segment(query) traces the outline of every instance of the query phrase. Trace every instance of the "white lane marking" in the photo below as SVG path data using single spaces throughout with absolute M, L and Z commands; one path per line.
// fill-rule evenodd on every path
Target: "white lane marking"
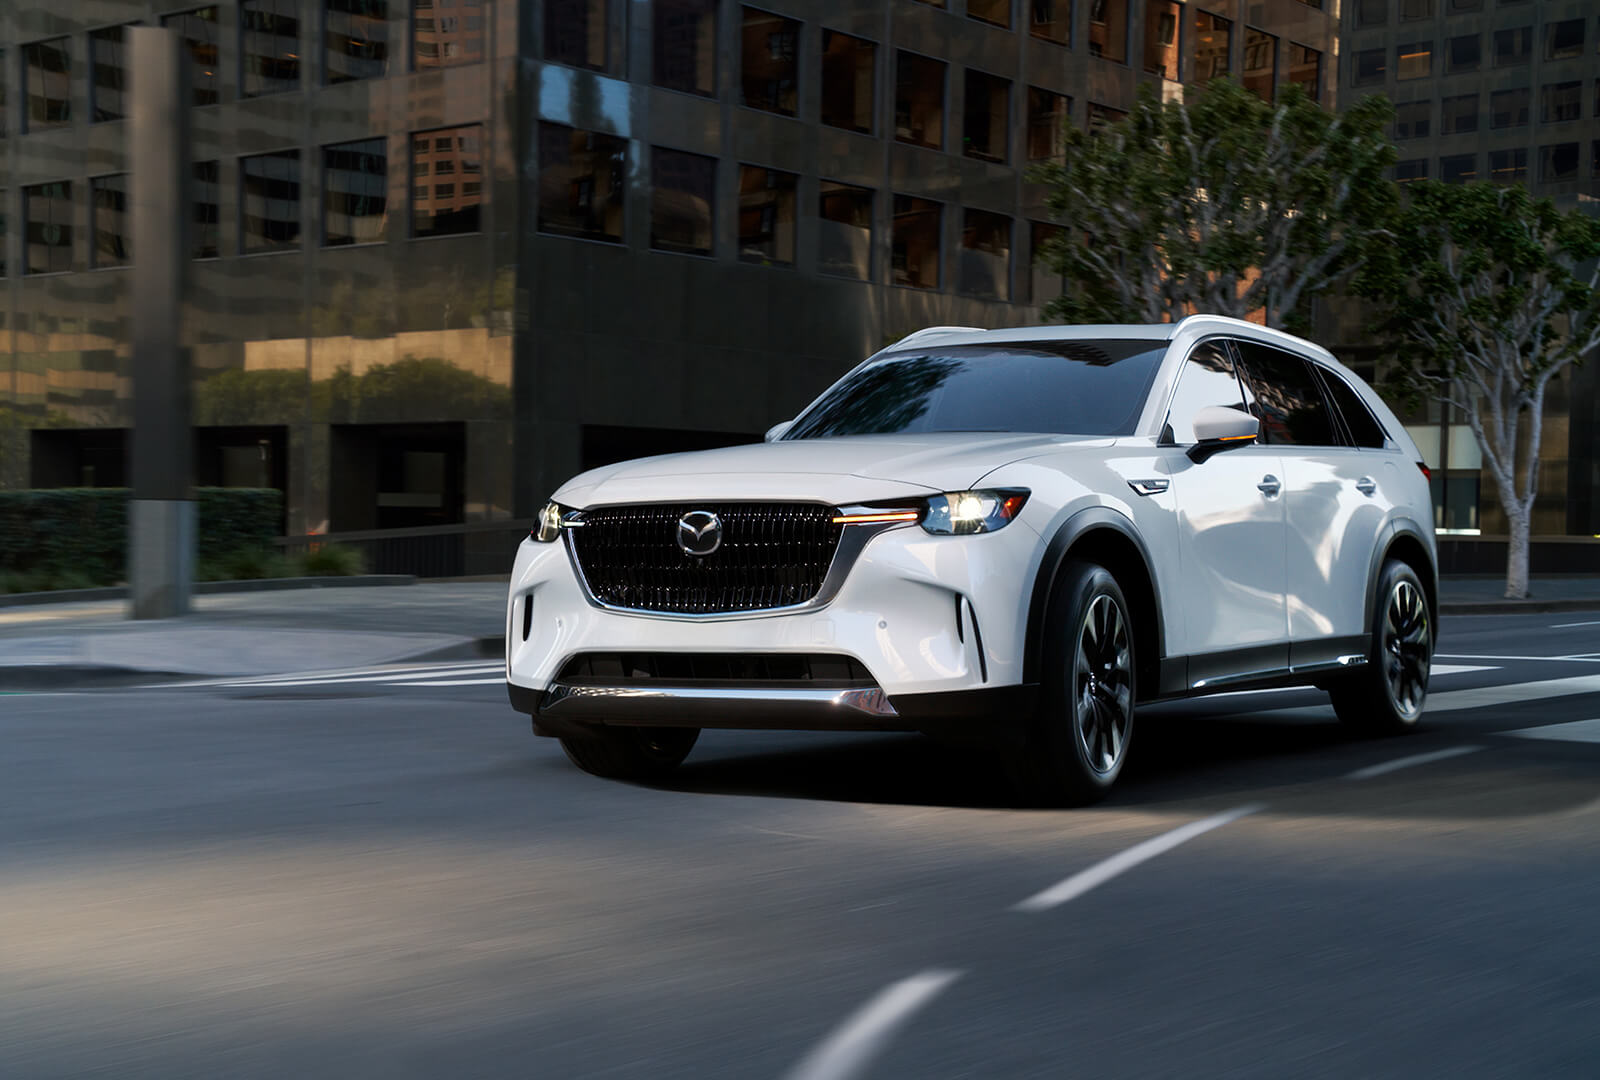
M 1586 654 L 1565 654 L 1556 658 L 1566 660 L 1588 660 L 1600 657 L 1600 653 L 1588 653 Z
M 1570 678 L 1520 683 L 1447 692 L 1427 696 L 1426 707 L 1428 713 L 1477 708 L 1525 702 L 1531 700 L 1600 692 L 1600 676 L 1580 676 Z
M 1586 621 L 1551 625 L 1550 628 L 1556 629 L 1582 627 L 1589 626 L 1600 625 L 1600 620 Z
M 1404 769 L 1460 756 L 1481 750 L 1483 747 L 1475 745 L 1453 747 L 1437 751 L 1409 756 L 1355 770 L 1344 778 L 1352 780 L 1366 780 Z
M 493 671 L 503 671 L 503 662 L 494 664 L 443 668 L 433 668 L 392 670 L 382 674 L 309 673 L 297 676 L 291 675 L 223 680 L 208 684 L 226 687 L 261 687 L 374 682 L 395 682 L 425 678 L 477 675 Z
M 1600 719 L 1590 719 L 1564 723 L 1498 732 L 1497 734 L 1529 739 L 1550 740 L 1590 743 L 1600 743 Z
M 503 675 L 496 678 L 476 679 L 439 680 L 427 681 L 401 682 L 396 685 L 411 687 L 441 687 L 487 685 L 504 685 L 507 681 Z
M 1429 677 L 1444 675 L 1454 675 L 1480 671 L 1499 670 L 1498 666 L 1488 665 L 1467 665 L 1435 664 L 1430 667 Z
M 1492 655 L 1464 654 L 1435 654 L 1435 659 L 1469 660 L 1512 661 L 1541 661 L 1591 663 L 1600 663 L 1600 659 L 1585 659 L 1569 656 Z
M 1078 897 L 1131 869 L 1205 833 L 1263 809 L 1263 804 L 1248 804 L 1186 825 L 1144 841 L 1104 860 L 1015 905 L 1014 910 L 1029 912 L 1042 912 Z
M 955 970 L 931 969 L 889 985 L 877 994 L 787 1074 L 787 1080 L 843 1080 L 858 1075 L 886 1045 L 896 1030 L 906 1023 L 914 1012 L 929 1002 L 964 973 Z

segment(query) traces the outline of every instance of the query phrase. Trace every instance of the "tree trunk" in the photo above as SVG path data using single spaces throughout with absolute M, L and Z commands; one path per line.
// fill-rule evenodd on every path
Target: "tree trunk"
M 1507 507 L 1508 530 L 1509 534 L 1505 594 L 1506 599 L 1525 599 L 1528 595 L 1530 548 L 1531 509 L 1527 511 Z

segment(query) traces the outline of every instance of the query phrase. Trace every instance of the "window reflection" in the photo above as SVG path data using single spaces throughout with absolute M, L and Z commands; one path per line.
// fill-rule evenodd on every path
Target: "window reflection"
M 1401 103 L 1395 107 L 1394 138 L 1398 141 L 1429 136 L 1432 101 Z
M 1202 85 L 1217 77 L 1226 75 L 1230 72 L 1231 52 L 1232 21 L 1210 12 L 1198 11 L 1196 15 L 1195 48 L 1195 81 Z
M 798 53 L 801 25 L 799 21 L 749 7 L 742 7 L 741 101 L 746 106 L 787 116 L 796 116 Z
M 193 221 L 192 244 L 192 257 L 198 259 L 217 258 L 220 254 L 220 162 L 213 160 L 197 162 L 193 165 L 192 181 Z
M 413 30 L 413 66 L 419 70 L 481 62 L 485 55 L 485 0 L 413 0 L 412 14 Z
M 958 269 L 957 290 L 967 295 L 1004 301 L 1010 299 L 1011 241 L 1012 222 L 1010 218 L 1001 214 L 967 208 L 963 212 L 963 228 Z
M 944 82 L 946 64 L 941 61 L 900 50 L 896 58 L 895 111 L 896 140 L 937 150 L 943 146 Z
M 1495 129 L 1524 126 L 1529 122 L 1530 102 L 1531 91 L 1527 88 L 1491 92 L 1490 98 L 1491 127 Z
M 940 286 L 942 204 L 933 201 L 904 195 L 894 195 L 891 238 L 892 280 L 894 284 L 915 288 L 937 290 Z
M 1182 15 L 1182 5 L 1174 0 L 1149 0 L 1146 10 L 1144 57 L 1144 70 L 1170 80 L 1179 80 L 1179 25 Z
M 1094 102 L 1089 102 L 1087 108 L 1087 119 L 1089 134 L 1098 135 L 1106 128 L 1125 119 L 1128 115 L 1126 111 L 1113 108 L 1109 106 Z
M 417 178 L 426 175 L 459 177 L 480 182 L 471 193 L 452 180 L 448 186 L 435 184 L 424 195 L 414 195 L 412 205 L 411 236 L 422 237 L 478 232 L 480 228 L 482 158 L 481 153 L 482 125 L 466 125 L 459 127 L 414 134 L 412 138 L 412 176 L 414 186 Z
M 94 30 L 89 36 L 91 68 L 92 72 L 91 99 L 92 122 L 112 121 L 126 117 L 125 95 L 128 57 L 123 25 Z
M 1528 62 L 1531 52 L 1531 26 L 1494 31 L 1494 63 L 1496 67 L 1521 65 Z
M 1539 180 L 1543 183 L 1563 183 L 1575 181 L 1578 175 L 1579 143 L 1574 142 L 1554 145 L 1547 145 L 1540 148 L 1540 165 Z
M 24 273 L 32 275 L 64 272 L 72 270 L 72 186 L 70 182 L 62 181 L 23 188 L 23 211 L 26 224 Z
M 301 190 L 300 155 L 297 149 L 241 158 L 241 220 L 242 250 L 246 254 L 290 250 L 300 246 L 300 212 Z
M 1441 131 L 1443 135 L 1475 133 L 1479 126 L 1479 94 L 1473 93 L 1443 98 L 1441 105 L 1442 112 Z
M 1489 166 L 1490 172 L 1489 179 L 1496 184 L 1526 183 L 1527 177 L 1527 151 L 1524 147 L 1507 150 L 1495 150 L 1490 152 Z
M 1580 119 L 1582 111 L 1581 93 L 1583 85 L 1582 81 L 1569 81 L 1561 83 L 1547 84 L 1541 87 L 1541 123 L 1563 122 Z
M 8 231 L 8 219 L 7 212 L 9 191 L 0 188 L 0 278 L 5 278 L 7 274 L 7 267 L 6 254 Z M 3 57 L 0 57 L 0 63 L 3 63 Z
M 1008 158 L 1010 81 L 969 68 L 965 72 L 965 86 L 963 122 L 963 152 L 965 156 L 1003 164 Z
M 1580 57 L 1583 53 L 1585 34 L 1585 21 L 1581 19 L 1572 19 L 1557 22 L 1547 23 L 1545 27 L 1545 58 L 1552 60 L 1567 59 Z
M 777 265 L 793 265 L 796 229 L 796 174 L 752 166 L 741 166 L 738 220 L 739 258 L 743 261 Z
M 326 81 L 331 84 L 385 76 L 388 72 L 388 0 L 325 0 L 325 45 Z
M 1289 47 L 1289 67 L 1287 80 L 1302 87 L 1308 97 L 1313 101 L 1320 101 L 1320 88 L 1322 52 L 1297 43 L 1291 43 Z
M 120 267 L 130 264 L 127 207 L 128 187 L 126 173 L 91 179 L 90 183 L 93 220 L 93 247 L 91 253 L 91 265 L 96 268 Z
M 333 246 L 379 242 L 386 237 L 387 209 L 387 139 L 377 138 L 325 147 L 323 153 L 324 186 L 323 197 L 323 244 Z
M 26 73 L 26 125 L 28 130 L 39 130 L 71 123 L 70 101 L 71 89 L 69 38 L 52 39 L 23 46 L 23 60 Z
M 1275 99 L 1277 37 L 1247 26 L 1245 40 L 1245 50 L 1243 70 L 1243 85 L 1265 101 L 1270 102 Z
M 1089 49 L 1090 55 L 1120 63 L 1127 63 L 1128 11 L 1127 0 L 1091 0 L 1090 5 Z
M 539 231 L 617 243 L 623 240 L 623 199 L 627 170 L 627 139 L 549 123 L 539 124 L 539 194 L 538 227 Z
M 298 89 L 300 74 L 298 0 L 243 0 L 240 9 L 243 83 L 242 96 L 249 97 Z
M 1065 153 L 1065 128 L 1070 116 L 1071 101 L 1069 97 L 1036 87 L 1029 86 L 1028 90 L 1027 113 L 1028 132 L 1027 153 L 1029 161 L 1062 161 Z
M 183 39 L 191 60 L 190 83 L 194 105 L 201 106 L 215 104 L 220 100 L 218 74 L 219 63 L 217 9 L 213 6 L 162 16 L 161 26 L 177 31 Z
M 825 124 L 867 134 L 873 131 L 874 74 L 876 43 L 845 34 L 824 29 L 822 41 L 822 70 L 821 121 Z
M 1031 36 L 1063 45 L 1071 45 L 1071 27 L 1073 8 L 1072 0 L 1029 0 L 1029 31 Z
M 967 11 L 968 17 L 1007 29 L 1011 28 L 1011 0 L 968 0 Z
M 1480 69 L 1482 58 L 1482 45 L 1481 36 L 1476 34 L 1451 37 L 1446 46 L 1445 67 L 1447 74 L 1475 71 Z
M 6 74 L 9 70 L 6 65 L 7 55 L 5 48 L 0 48 L 0 137 L 4 137 L 7 133 L 7 119 L 9 115 L 8 102 L 8 86 L 9 78 Z
M 867 188 L 824 180 L 820 186 L 818 246 L 819 272 L 863 280 L 871 279 L 873 191 Z
M 1393 179 L 1401 185 L 1428 178 L 1428 159 L 1411 159 L 1396 162 L 1393 168 Z
M 716 95 L 716 56 L 717 0 L 654 0 L 654 81 L 656 86 L 709 97 Z
M 544 59 L 591 70 L 605 70 L 607 63 L 607 0 L 544 0 Z
M 1477 159 L 1474 153 L 1441 157 L 1440 162 L 1440 180 L 1446 183 L 1456 184 L 1467 183 L 1478 179 Z
M 713 229 L 715 198 L 715 159 L 697 154 L 655 146 L 652 150 L 651 217 L 650 244 L 655 250 L 710 256 L 713 251 Z

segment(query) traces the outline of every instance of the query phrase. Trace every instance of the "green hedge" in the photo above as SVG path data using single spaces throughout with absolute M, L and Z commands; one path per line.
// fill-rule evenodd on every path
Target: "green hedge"
M 128 489 L 86 488 L 38 490 L 0 491 L 0 573 L 109 586 L 125 579 Z M 196 490 L 198 525 L 198 555 L 201 560 L 217 559 L 241 550 L 268 548 L 281 529 L 282 493 L 274 489 L 200 488 Z

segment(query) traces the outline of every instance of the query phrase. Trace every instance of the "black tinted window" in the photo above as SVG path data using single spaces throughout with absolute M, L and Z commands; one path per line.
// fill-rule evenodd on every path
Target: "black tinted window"
M 1124 436 L 1133 430 L 1166 347 L 1165 342 L 1138 340 L 1098 340 L 1028 343 L 1000 346 L 958 346 L 896 354 L 853 373 L 798 419 L 786 439 L 866 434 L 962 431 L 1005 431 Z
M 1202 409 L 1209 407 L 1230 407 L 1243 409 L 1244 404 L 1231 355 L 1223 342 L 1206 342 L 1197 347 L 1183 366 L 1168 415 L 1172 441 L 1183 446 L 1197 441 L 1193 429 L 1194 416 Z
M 1248 341 L 1238 343 L 1243 360 L 1244 372 L 1256 399 L 1251 408 L 1261 421 L 1262 441 L 1270 444 L 1328 446 L 1340 444 L 1323 396 L 1309 364 L 1300 357 Z
M 1319 369 L 1322 381 L 1356 447 L 1381 448 L 1386 444 L 1386 433 L 1356 392 L 1338 375 L 1328 371 Z

